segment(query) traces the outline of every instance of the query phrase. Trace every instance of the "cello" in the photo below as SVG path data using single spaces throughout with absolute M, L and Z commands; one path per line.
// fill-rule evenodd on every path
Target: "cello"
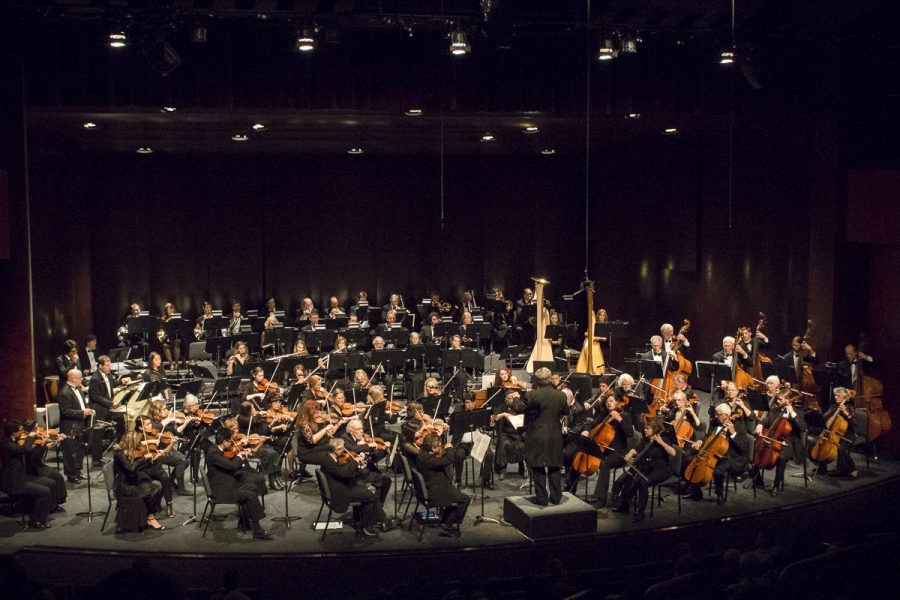
M 587 373 L 593 375 L 602 375 L 605 371 L 605 362 L 600 345 L 599 340 L 595 335 L 595 330 L 596 316 L 594 312 L 594 281 L 587 280 L 584 287 L 587 293 L 587 305 L 588 309 L 587 330 L 585 334 L 585 339 L 582 351 L 579 357 L 575 372 L 580 373 Z
M 536 340 L 530 356 L 526 364 L 526 373 L 533 374 L 535 370 L 534 362 L 554 362 L 553 352 L 550 340 L 546 339 L 547 316 L 545 312 L 543 293 L 543 287 L 551 283 L 545 279 L 532 277 L 535 285 L 535 291 L 536 320 L 535 324 L 536 328 Z
M 857 348 L 855 363 L 857 367 L 857 375 L 855 385 L 856 403 L 858 408 L 866 412 L 868 419 L 868 424 L 865 437 L 867 442 L 873 442 L 892 429 L 892 421 L 890 415 L 883 407 L 883 385 L 879 380 L 864 374 L 862 365 L 863 361 L 859 358 L 866 340 L 864 333 L 860 338 Z
M 844 404 L 856 395 L 855 391 L 849 390 L 847 394 L 843 397 L 835 408 L 834 414 L 826 421 L 826 427 L 817 437 L 809 453 L 810 460 L 820 465 L 826 465 L 836 460 L 840 442 L 844 439 L 849 426 L 849 418 L 843 411 Z
M 723 425 L 720 429 L 707 437 L 685 470 L 684 479 L 694 485 L 705 485 L 713 478 L 714 470 L 719 460 L 726 455 L 729 447 L 728 436 L 731 432 Z
M 774 467 L 780 455 L 784 443 L 791 434 L 793 427 L 790 421 L 786 416 L 785 405 L 791 401 L 783 396 L 779 396 L 775 408 L 779 412 L 771 424 L 757 435 L 754 447 L 753 462 L 754 467 L 759 470 L 767 470 Z
M 612 423 L 613 415 L 612 410 L 603 420 L 592 428 L 588 436 L 599 448 L 601 453 L 606 451 L 610 446 L 615 438 L 616 430 Z M 580 474 L 589 476 L 599 471 L 602 460 L 600 456 L 594 456 L 584 451 L 578 451 L 573 459 L 572 468 Z M 618 413 L 618 404 L 616 411 Z

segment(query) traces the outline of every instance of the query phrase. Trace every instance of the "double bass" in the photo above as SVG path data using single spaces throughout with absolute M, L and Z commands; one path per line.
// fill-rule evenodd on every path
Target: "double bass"
M 678 362 L 678 366 L 677 370 L 670 370 L 668 363 L 670 359 L 668 354 L 664 357 L 663 368 L 664 377 L 661 386 L 665 392 L 654 392 L 654 398 L 664 395 L 663 399 L 666 404 L 674 391 L 676 375 L 682 374 L 686 379 L 692 374 L 693 366 L 691 361 L 684 357 L 680 350 L 683 344 L 683 339 L 676 336 L 670 346 L 670 350 L 675 353 L 675 358 Z M 690 320 L 684 318 L 682 327 L 679 329 L 678 336 L 686 336 L 691 326 Z M 654 383 L 659 380 L 654 380 Z
M 545 279 L 532 277 L 535 285 L 536 327 L 536 340 L 530 356 L 526 364 L 526 372 L 533 374 L 535 369 L 534 362 L 554 362 L 552 347 L 550 341 L 546 337 L 547 316 L 545 312 L 543 293 L 543 287 L 551 283 Z
M 862 365 L 863 361 L 859 358 L 859 354 L 863 349 L 866 340 L 864 335 L 861 335 L 857 350 L 856 364 L 857 368 L 857 374 L 855 386 L 856 404 L 858 408 L 866 412 L 868 419 L 868 423 L 865 437 L 867 442 L 873 442 L 892 429 L 892 421 L 890 415 L 883 407 L 883 385 L 879 380 L 864 374 Z
M 752 374 L 753 378 L 760 380 L 764 379 L 761 365 L 763 362 L 768 363 L 772 362 L 768 356 L 759 352 L 759 340 L 756 334 L 763 331 L 767 325 L 767 318 L 765 313 L 759 311 L 759 320 L 753 337 L 751 359 L 753 363 Z
M 816 411 L 820 410 L 817 398 L 820 390 L 815 381 L 812 368 L 806 361 L 809 351 L 803 348 L 803 344 L 809 345 L 808 343 L 813 327 L 813 321 L 808 319 L 806 331 L 801 339 L 801 343 L 800 354 L 797 363 L 797 374 L 798 387 L 801 392 L 805 392 L 804 399 L 805 403 L 804 405 L 807 409 Z
M 602 375 L 605 371 L 605 362 L 599 340 L 595 335 L 595 331 L 596 315 L 594 311 L 594 282 L 589 280 L 585 282 L 585 290 L 587 294 L 587 306 L 588 310 L 587 329 L 584 344 L 576 366 L 575 372 L 580 373 L 587 373 L 593 375 Z

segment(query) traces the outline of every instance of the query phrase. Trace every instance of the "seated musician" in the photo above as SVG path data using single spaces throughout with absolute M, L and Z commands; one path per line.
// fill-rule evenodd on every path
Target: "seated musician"
M 328 307 L 326 313 L 329 318 L 336 318 L 340 316 L 345 316 L 345 313 L 338 300 L 337 296 L 333 296 L 329 298 L 329 302 Z
M 48 529 L 49 514 L 56 508 L 54 501 L 58 494 L 53 491 L 57 483 L 47 478 L 27 473 L 27 465 L 29 457 L 32 453 L 43 453 L 43 449 L 34 443 L 37 436 L 37 431 L 26 433 L 18 421 L 9 421 L 4 424 L 2 444 L 0 451 L 2 458 L 2 467 L 0 467 L 0 490 L 12 496 L 17 496 L 23 499 L 25 510 L 29 512 L 29 527 L 33 529 Z M 19 438 L 24 438 L 22 445 L 18 443 Z
M 461 483 L 465 460 L 469 457 L 474 446 L 474 434 L 470 431 L 458 431 L 454 429 L 451 436 L 451 442 L 453 450 L 454 481 L 458 487 Z M 479 477 L 485 489 L 493 489 L 492 478 L 493 451 L 489 447 L 481 464 Z M 467 394 L 462 404 L 454 405 L 451 409 L 451 415 L 460 412 L 471 412 L 476 410 L 475 401 L 471 395 Z
M 727 404 L 731 408 L 730 417 L 730 421 L 741 436 L 749 436 L 754 429 L 756 422 L 756 416 L 744 399 L 745 393 L 742 393 L 734 383 L 729 381 L 724 384 L 724 397 L 723 402 Z M 710 424 L 714 422 L 717 406 L 709 409 Z
M 161 485 L 163 496 L 166 503 L 167 515 L 171 518 L 175 516 L 175 512 L 173 504 L 173 486 L 172 481 L 166 469 L 162 469 L 161 457 L 157 458 L 162 452 L 157 443 L 157 451 L 151 453 L 154 458 L 151 464 L 146 467 L 145 471 L 147 476 Z M 152 419 L 147 416 L 138 416 L 135 422 L 135 427 L 134 431 L 140 435 L 140 443 L 149 448 L 149 443 L 158 441 L 159 435 L 159 431 L 154 431 Z M 170 451 L 174 450 L 174 444 L 171 444 Z
M 427 417 L 430 422 L 430 415 L 425 415 L 422 404 L 417 402 L 411 402 L 407 404 L 407 418 L 401 426 L 401 451 L 407 458 L 411 464 L 414 464 L 421 448 L 416 444 L 417 435 L 425 423 Z
M 619 399 L 620 408 L 627 408 L 631 415 L 632 424 L 636 431 L 642 431 L 645 423 L 645 415 L 647 410 L 644 398 L 644 390 L 648 389 L 647 386 L 638 387 L 632 376 L 626 373 L 623 373 L 618 376 L 615 394 Z
M 471 377 L 468 367 L 460 367 L 458 365 L 446 364 L 444 376 L 446 381 L 453 377 L 454 379 L 450 386 L 458 398 L 463 398 L 468 387 L 468 383 Z M 462 339 L 459 334 L 454 334 L 450 339 L 450 344 L 448 350 L 463 350 Z
M 142 380 L 149 383 L 161 381 L 165 383 L 162 393 L 163 398 L 168 401 L 170 398 L 170 391 L 168 383 L 166 379 L 166 372 L 162 365 L 162 356 L 157 352 L 154 351 L 149 354 L 148 367 L 142 374 Z
M 372 346 L 373 350 L 381 350 L 385 349 L 386 345 L 385 344 L 385 340 L 380 336 L 375 336 L 372 341 Z M 367 355 L 367 359 L 370 364 L 372 361 L 372 355 L 370 351 Z
M 360 478 L 360 474 L 365 468 L 366 458 L 362 455 L 351 455 L 343 439 L 335 438 L 329 440 L 326 446 L 328 453 L 321 464 L 321 468 L 328 482 L 332 497 L 333 510 L 344 513 L 354 501 L 360 505 L 354 508 L 354 527 L 359 538 L 377 538 L 378 534 L 374 530 L 377 521 L 380 504 L 378 495 L 368 489 Z
M 78 354 L 78 346 L 76 341 L 70 339 L 65 341 L 64 348 L 64 352 L 56 358 L 56 366 L 61 382 L 66 379 L 69 371 L 73 369 L 81 370 Z
M 641 442 L 625 454 L 624 459 L 632 469 L 636 469 L 639 473 L 635 473 L 626 466 L 625 473 L 614 482 L 611 494 L 616 503 L 613 512 L 629 513 L 632 496 L 637 492 L 637 510 L 632 522 L 638 523 L 645 518 L 645 510 L 648 500 L 648 491 L 650 487 L 667 479 L 673 474 L 669 458 L 676 455 L 676 449 L 662 437 L 664 427 L 661 419 L 653 418 L 648 420 L 644 428 Z
M 85 375 L 91 374 L 96 370 L 98 362 L 97 337 L 93 334 L 88 334 L 85 338 L 84 346 L 79 351 L 79 366 Z
M 231 430 L 223 428 L 216 433 L 215 444 L 210 446 L 206 454 L 206 465 L 209 482 L 217 501 L 225 503 L 236 503 L 241 506 L 256 539 L 272 539 L 272 534 L 261 526 L 260 522 L 264 515 L 263 509 L 258 496 L 258 487 L 241 476 L 246 467 L 246 460 L 240 452 L 230 459 L 225 453 L 235 450 Z
M 307 381 L 306 368 L 301 364 L 296 364 L 292 370 L 291 377 L 291 385 L 288 387 L 291 389 L 295 386 L 305 386 Z
M 505 367 L 498 370 L 494 378 L 493 387 L 516 388 L 523 388 L 525 387 L 516 377 L 511 374 L 511 370 Z
M 452 447 L 450 443 L 443 444 L 438 434 L 433 433 L 426 436 L 416 462 L 417 468 L 422 474 L 432 504 L 444 507 L 441 516 L 441 536 L 460 537 L 460 524 L 464 519 L 470 503 L 471 498 L 454 486 L 448 473 L 448 469 L 453 462 Z
M 369 377 L 367 373 L 364 369 L 358 369 L 354 371 L 354 375 L 353 388 L 359 390 L 367 390 L 371 387 L 371 382 Z
M 663 407 L 661 411 L 665 428 L 662 435 L 669 443 L 681 446 L 683 443 L 692 444 L 695 440 L 697 431 L 701 429 L 702 423 L 693 406 L 688 400 L 684 392 L 676 389 L 670 396 L 671 402 Z M 679 434 L 674 425 L 684 422 L 691 426 L 691 435 L 686 439 L 678 439 Z
M 250 465 L 250 463 L 245 461 L 235 475 L 242 483 L 246 483 L 252 485 L 256 491 L 257 496 L 264 496 L 267 494 L 266 477 Z M 243 433 L 239 431 L 237 418 L 233 417 L 227 417 L 221 421 L 221 428 L 231 432 L 234 447 L 246 458 L 252 457 L 259 446 L 254 447 L 248 446 L 244 443 L 238 443 L 234 440 L 238 440 Z
M 322 465 L 329 453 L 328 442 L 338 429 L 328 421 L 327 414 L 320 410 L 320 404 L 312 400 L 308 400 L 301 403 L 295 423 L 297 439 L 297 459 L 300 463 L 307 464 Z
M 51 483 L 51 490 L 53 494 L 52 507 L 60 508 L 67 500 L 67 491 L 64 477 L 57 469 L 44 464 L 47 451 L 59 443 L 58 439 L 49 438 L 44 440 L 42 444 L 35 444 L 34 451 L 26 456 L 26 466 L 28 475 L 45 479 L 42 484 Z M 36 421 L 29 419 L 22 423 L 24 435 L 34 432 L 36 436 L 40 436 L 41 432 Z
M 461 303 L 460 308 L 464 313 L 467 312 L 471 313 L 478 308 L 475 303 L 473 295 L 471 291 L 465 291 L 463 294 Z
M 237 420 L 238 431 L 245 435 L 256 434 L 263 437 L 270 437 L 271 432 L 266 419 L 251 402 L 245 401 L 240 404 Z M 271 445 L 264 443 L 256 451 L 254 456 L 259 460 L 258 472 L 267 477 L 269 488 L 273 490 L 283 489 L 278 476 L 280 472 L 280 453 Z
M 564 464 L 566 468 L 566 473 L 570 473 L 572 462 L 578 450 L 575 438 L 579 437 L 582 429 L 589 414 L 583 405 L 576 402 L 574 394 L 570 388 L 565 387 L 560 390 L 566 395 L 566 401 L 567 413 L 563 419 L 563 425 L 562 429 L 564 448 Z M 575 491 L 567 487 L 566 491 Z M 569 478 L 567 485 L 572 481 Z M 551 387 L 553 378 L 551 374 Z
M 168 432 L 179 439 L 188 424 L 186 417 L 180 421 L 176 416 L 171 415 L 168 407 L 165 402 L 159 400 L 150 402 L 149 418 L 151 427 L 148 436 L 152 430 L 158 433 Z M 173 448 L 164 455 L 157 459 L 158 464 L 173 467 L 172 476 L 179 495 L 184 496 L 192 495 L 185 484 L 184 477 L 187 465 L 187 461 L 185 455 Z M 165 445 L 160 445 L 159 450 L 166 450 Z
M 371 422 L 376 436 L 381 437 L 390 436 L 386 425 L 396 423 L 399 419 L 399 412 L 392 410 L 386 410 L 386 398 L 384 392 L 384 388 L 378 385 L 373 385 L 368 390 L 366 402 L 371 405 L 368 414 L 368 418 Z
M 441 396 L 441 387 L 436 378 L 432 377 L 427 377 L 424 382 L 424 396 L 419 397 L 420 402 L 423 397 L 437 397 Z
M 323 378 L 316 374 L 309 376 L 306 383 L 307 387 L 303 392 L 301 396 L 301 400 L 314 400 L 319 403 L 324 404 L 328 394 L 323 385 Z
M 296 321 L 296 327 L 302 328 L 307 325 L 315 308 L 312 299 L 307 297 L 307 298 L 302 299 L 301 304 Z
M 855 395 L 845 387 L 836 387 L 833 391 L 834 401 L 829 409 L 823 416 L 826 423 L 835 412 L 839 411 L 848 424 L 847 429 L 838 445 L 836 464 L 834 469 L 827 471 L 827 475 L 837 477 L 848 476 L 852 478 L 858 477 L 859 472 L 849 452 L 853 441 L 856 437 L 858 432 L 865 430 L 865 413 L 855 409 Z
M 346 337 L 338 335 L 335 340 L 334 346 L 332 352 L 334 354 L 346 354 L 348 351 L 348 343 Z
M 157 530 L 165 529 L 154 516 L 160 511 L 163 492 L 162 484 L 151 472 L 156 466 L 152 460 L 152 453 L 148 453 L 143 443 L 144 437 L 138 430 L 125 433 L 115 448 L 113 456 L 115 480 L 115 494 L 118 501 L 116 520 L 116 532 L 139 531 L 145 527 Z M 139 498 L 141 502 L 127 502 L 124 498 Z
M 182 347 L 182 340 L 165 335 L 161 341 L 163 353 L 171 371 L 177 369 L 181 361 Z M 174 304 L 168 301 L 164 306 L 161 322 L 166 323 L 172 319 L 176 311 Z
M 208 438 L 212 432 L 202 421 L 200 417 L 201 412 L 198 397 L 190 393 L 185 396 L 183 404 L 183 412 L 185 416 L 185 425 L 180 434 L 182 438 L 181 452 L 192 452 L 188 458 L 192 471 L 192 481 L 197 482 L 200 455 L 205 452 L 209 443 Z M 204 439 L 195 442 L 195 438 L 199 435 L 203 435 Z
M 477 333 L 472 314 L 468 311 L 463 313 L 460 322 L 460 333 L 462 346 L 467 347 L 476 347 L 478 339 L 477 337 Z
M 679 373 L 673 377 L 673 388 L 670 394 L 679 391 L 683 392 L 688 401 L 694 405 L 697 401 L 696 395 L 692 389 L 688 384 L 687 376 L 682 373 Z
M 757 438 L 757 444 L 761 443 L 758 437 L 766 430 L 774 424 L 779 417 L 788 420 L 792 426 L 790 436 L 782 445 L 775 466 L 775 478 L 771 492 L 772 496 L 776 496 L 784 489 L 784 475 L 787 461 L 793 459 L 795 463 L 802 464 L 805 459 L 804 434 L 808 430 L 803 415 L 795 410 L 788 393 L 783 392 L 768 403 L 769 409 L 765 416 L 758 422 L 755 428 L 755 434 Z M 752 484 L 763 488 L 762 472 L 755 468 L 756 474 Z M 773 376 L 768 379 L 775 378 L 776 381 L 778 376 Z
M 210 302 L 204 301 L 202 304 L 203 313 L 196 319 L 195 326 L 195 336 L 198 341 L 206 340 L 210 332 L 205 326 L 206 320 L 213 317 L 213 308 Z
M 724 435 L 728 442 L 728 449 L 725 456 L 719 459 L 713 470 L 713 478 L 716 496 L 718 504 L 724 504 L 724 480 L 727 473 L 734 477 L 745 471 L 749 463 L 749 438 L 745 435 L 740 434 L 731 419 L 732 409 L 729 404 L 723 402 L 715 407 L 715 420 L 710 423 L 707 433 L 707 440 L 710 436 L 719 435 Z M 697 485 L 691 485 L 686 497 L 693 500 L 701 500 L 703 496 L 701 486 Z M 693 450 L 700 450 L 705 442 L 697 440 L 693 445 Z
M 250 377 L 249 366 L 250 359 L 247 342 L 242 341 L 237 341 L 233 348 L 233 353 L 228 359 L 226 366 L 226 374 L 230 377 L 239 377 L 246 378 Z
M 436 337 L 436 326 L 441 320 L 440 315 L 436 310 L 429 313 L 427 319 L 427 324 L 422 327 L 421 334 L 425 344 L 434 344 L 439 345 L 443 344 L 443 337 Z
M 396 519 L 387 518 L 384 508 L 384 504 L 389 494 L 392 482 L 390 477 L 382 473 L 377 464 L 390 453 L 390 442 L 385 441 L 385 449 L 378 449 L 374 440 L 367 442 L 365 438 L 365 433 L 363 422 L 358 419 L 352 419 L 347 423 L 345 432 L 339 439 L 343 441 L 347 449 L 354 453 L 365 457 L 365 463 L 357 473 L 357 482 L 375 487 L 378 498 L 378 502 L 376 506 L 376 525 L 384 532 L 394 527 L 397 523 Z
M 382 307 L 382 320 L 387 320 L 387 316 L 389 312 L 394 311 L 396 316 L 396 311 L 401 310 L 400 301 L 400 296 L 397 294 L 391 294 L 389 299 L 389 303 Z
M 310 312 L 306 321 L 306 325 L 302 327 L 301 331 L 305 333 L 316 331 L 319 321 L 320 316 L 317 309 L 312 309 L 312 311 Z
M 97 360 L 97 368 L 90 379 L 88 389 L 89 403 L 95 412 L 95 421 L 111 421 L 115 424 L 116 439 L 120 439 L 126 428 L 124 412 L 111 412 L 112 407 L 112 400 L 118 382 L 116 376 L 111 373 L 112 364 L 109 357 L 105 355 L 100 355 Z M 90 450 L 93 466 L 102 467 L 103 463 L 102 457 L 104 448 L 102 430 L 95 430 Z
M 309 355 L 304 339 L 299 336 L 295 341 L 293 346 L 292 353 L 293 354 L 301 357 Z
M 606 506 L 609 487 L 610 472 L 614 469 L 625 465 L 624 455 L 628 448 L 628 442 L 635 432 L 631 413 L 620 406 L 620 399 L 624 399 L 622 395 L 611 394 L 605 399 L 603 408 L 596 415 L 593 420 L 586 423 L 582 428 L 581 435 L 585 437 L 590 437 L 590 432 L 600 425 L 605 421 L 614 428 L 615 434 L 608 448 L 602 450 L 601 463 L 598 473 L 598 480 L 592 496 L 591 504 L 597 508 L 602 508 Z M 578 474 L 574 473 L 574 483 L 570 472 L 570 489 L 576 489 Z M 620 384 L 624 374 L 620 378 Z
M 359 317 L 360 304 L 364 303 L 368 304 L 368 299 L 367 292 L 361 290 L 358 294 L 356 303 L 350 307 L 350 317 L 354 316 Z M 367 315 L 364 310 L 364 313 L 361 320 L 364 321 L 367 319 Z
M 497 435 L 496 442 L 495 470 L 500 480 L 504 479 L 508 464 L 513 463 L 518 463 L 518 475 L 525 477 L 525 461 L 524 418 L 511 420 L 511 417 L 524 416 L 525 405 L 517 388 L 508 388 L 504 394 L 504 403 L 497 405 L 494 410 L 494 414 L 491 420 L 495 426 Z
M 273 437 L 266 443 L 272 446 L 279 455 L 283 453 L 286 445 L 290 442 L 290 434 L 292 430 L 292 424 L 296 416 L 285 407 L 283 401 L 283 396 L 279 394 L 273 394 L 269 396 L 269 404 L 267 410 L 267 423 L 269 430 L 269 436 Z

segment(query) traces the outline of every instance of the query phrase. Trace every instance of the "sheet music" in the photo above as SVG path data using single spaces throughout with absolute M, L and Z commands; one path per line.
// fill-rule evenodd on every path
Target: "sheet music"
M 491 437 L 479 431 L 472 432 L 473 436 L 474 444 L 471 452 L 471 456 L 480 463 L 484 463 L 484 457 L 487 452 L 491 442 Z
M 524 413 L 519 415 L 513 415 L 507 418 L 510 423 L 511 423 L 514 428 L 519 429 L 524 427 L 524 421 L 525 417 Z

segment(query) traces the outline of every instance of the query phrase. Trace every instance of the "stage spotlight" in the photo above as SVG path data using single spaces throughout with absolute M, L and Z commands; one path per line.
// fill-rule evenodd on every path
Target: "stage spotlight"
M 664 135 L 675 135 L 678 133 L 678 129 L 673 127 L 669 127 L 671 128 L 667 128 L 663 131 Z
M 89 121 L 82 124 L 82 128 L 90 130 L 91 129 L 95 129 L 97 126 L 97 124 Z
M 725 50 L 720 53 L 719 63 L 723 65 L 729 65 L 735 63 L 735 53 L 733 49 L 731 50 Z
M 115 29 L 109 33 L 108 42 L 109 47 L 114 48 L 123 48 L 127 46 L 129 41 L 127 34 L 123 29 Z
M 534 134 L 539 132 L 540 131 L 538 127 L 536 126 L 528 126 L 523 129 L 523 133 L 528 134 Z
M 207 42 L 207 34 L 208 32 L 206 27 L 201 25 L 197 25 L 191 29 L 190 38 L 191 43 L 199 44 L 203 44 Z
M 251 127 L 252 131 L 259 132 L 264 131 L 267 129 L 266 125 L 265 125 L 261 123 L 254 123 Z
M 604 61 L 611 60 L 617 56 L 617 52 L 612 39 L 608 37 L 603 39 L 600 47 L 597 53 L 597 60 Z
M 303 52 L 312 52 L 316 47 L 315 29 L 310 28 L 304 28 L 297 38 L 296 43 L 296 50 Z
M 546 148 L 541 151 L 542 156 L 543 155 L 547 155 L 547 156 L 556 154 L 556 150 L 552 148 Z
M 412 108 L 405 111 L 405 115 L 408 116 L 420 116 L 423 114 L 423 110 L 419 108 Z
M 135 151 L 139 154 L 147 155 L 148 154 L 152 154 L 153 152 L 152 148 L 148 147 L 140 147 Z
M 468 42 L 466 33 L 457 27 L 451 34 L 450 52 L 454 55 L 461 56 L 466 54 L 472 50 Z
M 633 113 L 628 113 L 625 118 L 629 120 L 639 120 L 641 117 L 640 113 L 632 112 Z

